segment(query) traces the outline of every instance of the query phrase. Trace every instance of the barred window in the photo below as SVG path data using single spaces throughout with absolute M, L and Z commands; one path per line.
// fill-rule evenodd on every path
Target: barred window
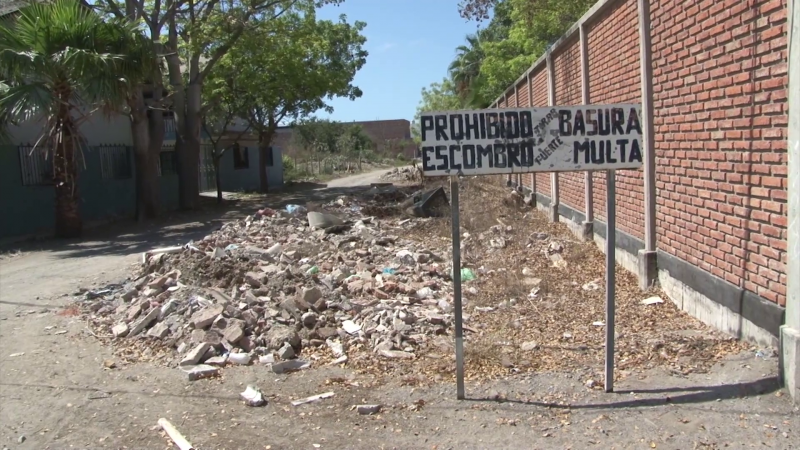
M 177 170 L 178 163 L 177 162 L 177 154 L 173 147 L 168 147 L 160 151 L 158 163 L 158 172 L 159 176 L 168 176 L 177 175 L 178 171 Z
M 130 179 L 133 175 L 131 157 L 131 148 L 123 145 L 106 145 L 98 147 L 98 152 L 100 157 L 102 178 L 108 180 L 117 180 Z
M 47 148 L 43 146 L 39 146 L 35 148 L 31 145 L 23 145 L 18 147 L 22 185 L 25 186 L 52 185 L 54 177 L 53 168 L 53 159 Z

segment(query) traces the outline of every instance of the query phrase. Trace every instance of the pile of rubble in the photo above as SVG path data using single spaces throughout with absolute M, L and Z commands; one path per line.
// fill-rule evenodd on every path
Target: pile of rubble
M 91 294 L 92 302 L 87 302 L 98 336 L 110 332 L 118 342 L 138 342 L 161 348 L 175 349 L 180 363 L 192 379 L 216 373 L 216 366 L 257 362 L 271 365 L 276 372 L 307 367 L 310 361 L 299 359 L 307 356 L 344 362 L 348 352 L 368 351 L 383 358 L 413 359 L 420 348 L 430 344 L 434 337 L 447 335 L 453 322 L 449 256 L 446 248 L 430 248 L 402 237 L 414 219 L 396 217 L 383 220 L 360 216 L 361 206 L 345 198 L 324 206 L 328 212 L 310 211 L 294 204 L 281 211 L 264 209 L 244 219 L 228 223 L 218 231 L 185 246 L 153 250 L 143 255 L 141 276 L 127 284 Z
M 382 180 L 390 181 L 403 182 L 419 180 L 420 178 L 420 173 L 416 168 L 412 167 L 402 167 L 398 168 L 395 168 L 387 172 L 381 176 Z

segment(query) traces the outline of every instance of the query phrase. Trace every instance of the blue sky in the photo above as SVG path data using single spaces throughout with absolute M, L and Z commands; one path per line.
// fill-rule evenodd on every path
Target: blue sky
M 346 0 L 340 7 L 326 6 L 317 14 L 320 19 L 337 19 L 340 14 L 345 14 L 349 23 L 359 20 L 368 23 L 363 33 L 367 38 L 366 48 L 369 53 L 366 64 L 356 75 L 354 82 L 363 92 L 362 97 L 354 101 L 346 99 L 336 99 L 329 103 L 335 108 L 332 115 L 322 112 L 317 115 L 340 121 L 403 119 L 412 120 L 415 110 L 420 99 L 420 90 L 431 83 L 442 79 L 446 74 L 447 67 L 454 57 L 456 47 L 463 43 L 466 35 L 477 31 L 477 24 L 461 18 L 458 13 L 458 0 Z

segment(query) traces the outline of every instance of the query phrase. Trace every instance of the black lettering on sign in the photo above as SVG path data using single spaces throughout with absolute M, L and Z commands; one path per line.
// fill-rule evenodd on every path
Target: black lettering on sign
M 586 135 L 590 136 L 594 136 L 598 134 L 598 124 L 597 120 L 593 118 L 595 111 L 593 110 L 586 110 L 586 123 L 591 126 L 591 129 L 587 130 Z
M 506 119 L 505 134 L 506 139 L 518 139 L 520 136 L 520 117 L 518 112 L 510 111 L 505 114 Z
M 535 159 L 536 164 L 543 164 L 563 143 L 560 136 L 556 136 L 539 154 Z
M 500 134 L 498 121 L 498 117 L 497 113 L 487 113 L 486 116 L 487 139 L 496 139 L 500 137 Z
M 483 161 L 485 157 L 488 161 L 488 167 L 492 169 L 494 162 L 492 151 L 492 145 L 483 146 L 481 145 L 477 145 L 477 168 L 483 168 Z
M 559 110 L 559 132 L 561 136 L 572 136 L 571 115 L 571 110 Z
M 640 146 L 638 139 L 632 139 L 631 151 L 629 161 L 634 162 L 632 161 L 642 162 L 642 158 Z
M 601 144 L 599 151 L 595 141 L 591 141 L 591 162 L 594 164 L 605 164 L 605 153 L 603 149 Z
M 533 166 L 534 162 L 533 153 L 534 155 L 534 145 L 529 139 L 520 143 L 520 160 L 521 166 L 525 167 L 529 167 Z
M 434 151 L 434 146 L 426 146 L 422 148 L 423 171 L 431 171 L 435 170 L 435 165 L 431 164 L 431 155 Z M 431 119 L 431 125 L 433 122 Z
M 533 136 L 533 132 L 532 115 L 530 111 L 521 111 L 519 114 L 519 120 L 520 138 L 529 138 Z
M 467 140 L 480 138 L 480 128 L 477 114 L 473 113 L 470 121 L 470 114 L 465 114 L 464 118 L 465 124 L 465 134 Z
M 480 124 L 480 139 L 486 139 L 486 119 L 484 114 L 480 114 L 479 116 Z
M 462 168 L 461 164 L 457 164 L 456 161 L 455 152 L 460 152 L 461 150 L 460 146 L 452 143 L 449 147 L 450 169 L 455 170 L 459 170 Z
M 508 163 L 505 146 L 501 143 L 496 143 L 493 145 L 494 155 L 494 168 L 504 168 L 508 167 Z
M 461 141 L 464 137 L 464 126 L 462 116 L 459 114 L 454 114 L 449 116 L 449 122 L 451 135 L 451 139 L 457 141 Z
M 427 131 L 434 131 L 434 120 L 432 116 L 421 116 L 421 133 L 423 142 L 427 140 Z
M 605 141 L 601 141 L 600 144 L 601 152 L 605 145 L 606 162 L 609 164 L 617 163 L 617 161 L 612 154 L 614 149 L 611 144 L 611 140 L 607 140 Z
M 583 116 L 583 112 L 580 110 L 575 111 L 574 123 L 572 133 L 572 135 L 581 135 L 581 136 L 585 135 L 585 125 Z
M 636 108 L 630 108 L 626 131 L 626 134 L 630 134 L 632 130 L 636 130 L 637 133 L 641 134 L 641 128 Z
M 435 126 L 436 140 L 439 141 L 441 140 L 446 141 L 449 139 L 446 133 L 447 127 L 447 115 L 435 115 Z
M 446 145 L 435 146 L 435 151 L 436 161 L 443 161 L 435 168 L 438 170 L 446 170 L 449 168 L 448 155 L 443 152 L 447 152 L 448 148 Z
M 515 143 L 506 143 L 506 148 L 508 156 L 508 167 L 512 168 L 517 167 L 521 167 L 520 156 L 520 148 L 519 144 Z
M 573 164 L 579 164 L 579 155 L 582 153 L 584 156 L 584 160 L 583 164 L 590 164 L 590 142 L 587 138 L 583 143 L 579 142 L 578 141 L 574 142 L 573 157 Z
M 471 144 L 467 144 L 462 146 L 462 153 L 463 163 L 464 169 L 474 169 L 475 167 L 476 161 L 475 146 Z
M 611 116 L 612 134 L 617 134 L 621 135 L 625 133 L 624 132 L 622 126 L 624 123 L 624 112 L 622 108 L 611 108 Z
M 620 149 L 620 158 L 622 163 L 626 163 L 626 147 L 630 140 L 626 139 L 619 139 L 615 142 Z
M 598 115 L 599 133 L 601 136 L 605 136 L 609 135 L 611 131 L 610 118 L 609 109 L 603 110 L 598 110 Z

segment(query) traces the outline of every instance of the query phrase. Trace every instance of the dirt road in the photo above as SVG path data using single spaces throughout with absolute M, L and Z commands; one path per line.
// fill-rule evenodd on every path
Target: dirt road
M 670 448 L 675 449 L 764 447 L 785 449 L 799 448 L 800 416 L 777 387 L 777 359 L 769 355 L 741 354 L 718 365 L 708 374 L 679 377 L 656 370 L 619 382 L 616 393 L 608 394 L 586 388 L 582 380 L 569 373 L 516 376 L 510 371 L 507 378 L 490 383 L 467 386 L 468 401 L 455 401 L 454 387 L 421 376 L 416 380 L 383 380 L 380 386 L 371 377 L 338 367 L 321 367 L 290 375 L 276 375 L 259 366 L 226 368 L 221 379 L 188 382 L 178 369 L 143 363 L 127 365 L 89 333 L 85 324 L 67 308 L 76 289 L 123 280 L 141 251 L 157 246 L 179 244 L 203 236 L 226 220 L 246 214 L 265 203 L 271 206 L 311 198 L 318 200 L 379 179 L 380 171 L 337 181 L 331 188 L 245 200 L 235 205 L 176 216 L 144 226 L 120 225 L 93 232 L 82 241 L 64 242 L 47 241 L 21 246 L 22 254 L 0 260 L 0 449 L 114 448 L 173 448 L 155 426 L 160 417 L 168 418 L 196 447 L 206 449 L 348 449 L 415 448 L 434 449 L 531 448 Z M 237 396 L 249 384 L 256 384 L 269 396 L 270 404 L 262 408 L 245 407 Z M 335 397 L 297 408 L 289 400 L 330 391 Z M 382 403 L 384 412 L 375 416 L 358 416 L 352 405 Z
M 376 183 L 381 182 L 381 176 L 393 169 L 381 169 L 378 170 L 343 178 L 333 180 L 327 183 L 327 188 L 334 188 L 349 187 L 370 185 L 372 183 Z

